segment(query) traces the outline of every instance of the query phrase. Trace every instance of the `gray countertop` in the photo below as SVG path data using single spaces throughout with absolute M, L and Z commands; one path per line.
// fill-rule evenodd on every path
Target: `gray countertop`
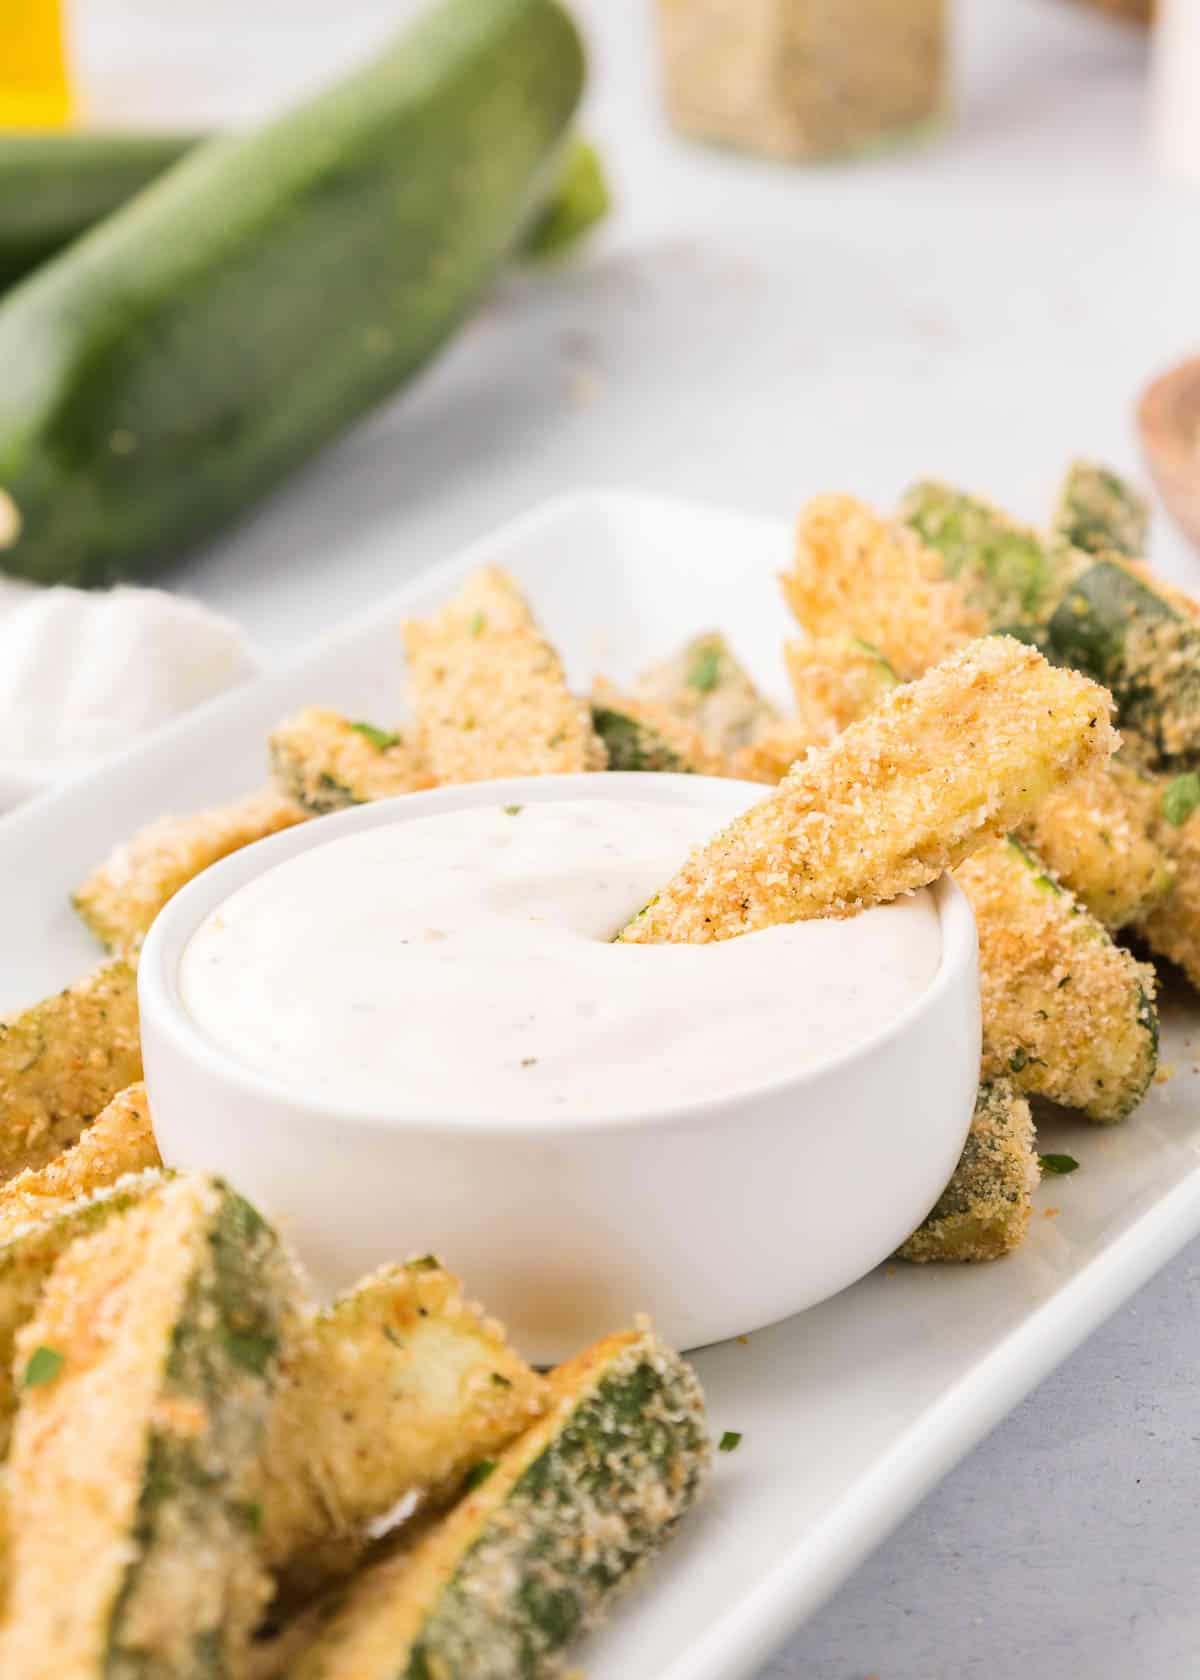
M 1144 156 L 1145 47 L 1136 35 L 1049 0 L 975 0 L 961 8 L 962 90 L 958 122 L 930 146 L 849 168 L 791 171 L 686 148 L 667 135 L 657 111 L 645 5 L 635 0 L 589 0 L 596 70 L 589 123 L 612 161 L 621 210 L 588 257 L 564 273 L 512 279 L 422 385 L 372 420 L 232 536 L 177 569 L 173 582 L 239 617 L 274 659 L 461 542 L 553 493 L 582 484 L 631 484 L 763 512 L 790 514 L 809 492 L 848 488 L 887 504 L 910 478 L 929 473 L 976 487 L 1033 519 L 1047 510 L 1055 479 L 1071 453 L 1096 454 L 1138 473 L 1131 404 L 1148 376 L 1200 345 L 1200 192 L 1154 179 Z M 769 1666 L 774 1680 L 1057 1680 L 1076 1671 L 1094 1680 L 1170 1680 L 1195 1673 L 1200 1624 L 1196 1593 L 1200 1249 L 1189 1250 L 1127 1306 L 963 1464 Z M 283 27 L 278 7 L 212 0 L 187 54 L 172 53 L 165 14 L 130 0 L 91 0 L 83 39 L 99 114 L 140 107 L 157 120 L 254 110 L 276 85 L 298 86 L 327 61 L 328 6 L 296 0 Z M 397 11 L 380 0 L 349 0 L 337 9 L 339 53 L 371 38 Z M 1153 556 L 1178 579 L 1200 586 L 1200 562 L 1158 518 Z M 220 12 L 237 18 L 242 46 L 232 71 L 220 40 Z M 255 55 L 254 30 L 272 30 L 270 53 Z

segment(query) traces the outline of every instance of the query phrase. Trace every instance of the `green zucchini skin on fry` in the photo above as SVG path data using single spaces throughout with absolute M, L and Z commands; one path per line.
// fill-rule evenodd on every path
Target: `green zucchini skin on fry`
M 1074 565 L 1069 550 L 1054 548 L 1032 530 L 1015 523 L 984 501 L 930 480 L 913 485 L 902 499 L 900 517 L 941 557 L 946 574 L 964 585 L 969 603 L 985 614 L 990 630 L 1044 647 L 1046 623 Z
M 958 867 L 954 875 L 972 903 L 979 934 L 984 1078 L 1010 1077 L 1019 1090 L 1078 1110 L 1097 1124 L 1114 1124 L 1126 1118 L 1144 1097 L 1157 1067 L 1158 1021 L 1154 1003 L 1154 971 L 1114 943 L 1104 928 L 1053 876 L 1039 858 L 1014 838 L 988 842 Z
M 330 709 L 309 707 L 279 723 L 267 740 L 273 781 L 280 794 L 314 817 L 433 785 L 416 738 L 416 733 L 382 729 L 364 721 L 353 721 Z
M 1184 770 L 1200 766 L 1200 624 L 1178 612 L 1167 597 L 1112 556 L 1099 559 L 1072 583 L 1050 620 L 1049 633 L 1053 657 L 1088 673 L 1109 687 L 1117 704 L 1119 722 L 1143 738 L 1159 767 Z
M 608 756 L 608 769 L 612 771 L 674 773 L 693 773 L 696 767 L 672 748 L 662 736 L 648 724 L 616 709 L 592 705 L 592 726 L 604 743 Z
M 394 390 L 437 351 L 474 305 L 550 194 L 585 70 L 579 34 L 556 0 L 443 0 L 365 68 L 254 131 L 206 144 L 29 279 L 0 303 L 0 522 L 6 543 L 0 565 L 33 580 L 97 585 L 139 573 L 231 521 L 320 446 Z
M 13 1531 L 6 1658 L 27 1680 L 234 1680 L 270 1590 L 257 1556 L 261 1461 L 281 1336 L 296 1304 L 294 1273 L 269 1228 L 249 1205 L 218 1181 L 181 1177 L 170 1179 L 125 1216 L 65 1251 L 17 1345 L 19 1367 L 51 1350 L 49 1377 L 23 1391 L 10 1464 L 13 1506 L 23 1514 Z M 71 1583 L 65 1596 L 52 1589 L 60 1569 Z
M 898 1251 L 898 1257 L 914 1262 L 974 1262 L 998 1259 L 1018 1245 L 1025 1232 L 1031 1212 L 1031 1196 L 1039 1181 L 1040 1170 L 1029 1103 L 1008 1080 L 998 1079 L 981 1083 L 970 1130 L 958 1166 L 929 1216 Z
M 1149 530 L 1149 509 L 1145 500 L 1114 471 L 1095 463 L 1076 461 L 1070 466 L 1060 489 L 1053 523 L 1055 530 L 1072 548 L 1095 555 L 1115 553 L 1134 558 L 1145 554 Z
M 290 1668 L 290 1680 L 430 1680 L 470 1675 L 472 1680 L 541 1680 L 557 1671 L 557 1654 L 592 1625 L 601 1609 L 668 1536 L 703 1486 L 710 1453 L 700 1392 L 690 1369 L 647 1331 L 613 1336 L 551 1376 L 556 1396 L 548 1416 L 498 1458 L 494 1468 L 416 1548 L 372 1568 L 348 1589 L 304 1655 Z
M 640 673 L 631 691 L 634 699 L 664 706 L 699 733 L 707 748 L 726 759 L 748 744 L 777 715 L 774 707 L 762 696 L 720 632 L 713 631 L 695 637 L 675 654 Z

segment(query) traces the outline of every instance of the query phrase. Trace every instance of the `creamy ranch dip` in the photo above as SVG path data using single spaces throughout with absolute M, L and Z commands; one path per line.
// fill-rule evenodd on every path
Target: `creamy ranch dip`
M 941 935 L 935 904 L 927 891 L 847 920 L 809 921 L 708 945 L 613 945 L 613 935 L 674 872 L 691 847 L 721 827 L 712 806 L 683 806 L 614 798 L 465 808 L 339 837 L 275 866 L 222 902 L 193 935 L 181 959 L 180 988 L 185 1009 L 208 1037 L 246 1065 L 295 1089 L 352 1106 L 410 1116 L 558 1121 L 639 1112 L 751 1089 L 827 1060 L 879 1031 L 929 985 L 940 963 Z

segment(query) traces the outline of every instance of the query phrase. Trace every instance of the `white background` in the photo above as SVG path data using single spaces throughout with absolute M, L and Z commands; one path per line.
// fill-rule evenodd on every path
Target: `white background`
M 959 118 L 934 145 L 857 167 L 791 171 L 686 148 L 669 137 L 658 114 L 647 5 L 640 0 L 580 0 L 594 43 L 590 127 L 603 144 L 621 198 L 619 215 L 583 262 L 551 277 L 511 279 L 428 378 L 327 456 L 233 535 L 178 567 L 168 581 L 241 618 L 268 657 L 281 655 L 480 531 L 556 491 L 583 484 L 631 484 L 785 516 L 811 491 L 844 487 L 886 503 L 915 475 L 933 473 L 987 492 L 1030 518 L 1043 514 L 1068 455 L 1091 452 L 1138 472 L 1131 405 L 1151 374 L 1200 346 L 1200 191 L 1155 180 L 1144 157 L 1145 49 L 1137 35 L 1047 0 L 971 0 L 960 8 Z M 773 1680 L 1065 1680 L 1192 1679 L 1200 1646 L 1200 1314 L 1200 1250 L 1192 1249 L 1150 1286 L 964 1464 L 770 1666 Z M 76 48 L 95 117 L 169 125 L 252 116 L 371 44 L 408 5 L 326 0 L 76 0 Z M 1200 564 L 1159 517 L 1154 556 L 1167 571 L 1200 587 Z

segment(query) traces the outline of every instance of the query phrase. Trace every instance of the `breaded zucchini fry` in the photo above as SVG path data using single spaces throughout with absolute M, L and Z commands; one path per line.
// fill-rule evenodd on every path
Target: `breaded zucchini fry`
M 1174 885 L 1168 897 L 1149 914 L 1140 928 L 1153 949 L 1180 966 L 1193 986 L 1200 988 L 1200 773 L 1190 772 L 1159 785 L 1159 823 L 1156 834 L 1172 862 L 1175 873 Z
M 409 665 L 410 695 L 433 777 L 440 785 L 518 776 L 604 769 L 604 749 L 593 731 L 589 707 L 570 693 L 559 657 L 539 629 L 525 600 L 509 576 L 491 566 L 473 574 L 455 597 L 430 619 L 406 621 L 401 633 Z
M 1100 924 L 1050 875 L 1040 860 L 1012 839 L 997 839 L 960 864 L 954 875 L 972 903 L 979 935 L 983 1029 L 983 1077 L 1011 1076 L 1021 1090 L 1078 1110 L 1097 1123 L 1110 1124 L 1124 1119 L 1143 1098 L 1157 1066 L 1158 1026 L 1154 1004 L 1155 972 L 1115 945 Z
M 1116 739 L 1108 719 L 1109 697 L 1083 677 L 1054 669 L 1033 649 L 1007 638 L 988 638 L 971 644 L 917 681 L 893 691 L 873 714 L 794 766 L 778 788 L 693 854 L 676 876 L 619 936 L 632 942 L 699 942 L 728 938 L 775 923 L 846 914 L 917 888 L 960 861 L 989 832 L 1019 824 L 1049 791 L 1110 752 Z
M 811 724 L 796 717 L 782 717 L 766 725 L 755 738 L 735 755 L 731 769 L 735 777 L 774 786 L 783 778 L 797 760 L 803 758 L 811 747 L 824 743 L 827 738 L 824 733 L 814 734 Z
M 1020 833 L 1056 875 L 1108 929 L 1118 929 L 1142 920 L 1170 891 L 1175 872 L 1162 846 L 1155 840 L 1153 806 L 1156 799 L 1156 784 L 1116 758 L 1047 796 Z
M 0 1640 L 2 1640 L 2 1629 L 7 1598 L 9 1569 L 8 1555 L 10 1519 L 7 1467 L 0 1465 Z
M 15 1340 L 20 1329 L 32 1316 L 49 1274 L 68 1247 L 79 1238 L 96 1232 L 110 1220 L 138 1204 L 165 1179 L 163 1174 L 154 1170 L 126 1178 L 116 1186 L 52 1209 L 0 1238 L 0 1461 L 7 1457 L 12 1421 L 17 1409 L 17 1389 L 13 1369 Z
M 540 1680 L 558 1672 L 557 1655 L 594 1623 L 607 1601 L 667 1538 L 703 1486 L 709 1453 L 702 1398 L 692 1371 L 646 1330 L 612 1336 L 551 1374 L 552 1410 L 494 1462 L 489 1472 L 417 1546 L 366 1571 L 349 1589 L 308 1650 L 290 1666 L 290 1680 L 416 1680 L 469 1675 L 472 1680 Z
M 107 1188 L 126 1175 L 162 1165 L 150 1123 L 149 1107 L 144 1084 L 138 1083 L 117 1094 L 73 1146 L 40 1169 L 27 1169 L 0 1187 L 0 1243 L 31 1220 L 39 1219 L 82 1196 Z
M 1053 530 L 1071 547 L 1090 554 L 1116 553 L 1135 558 L 1146 553 L 1151 511 L 1146 500 L 1112 470 L 1096 463 L 1078 460 L 1070 465 L 1060 489 L 1053 519 Z
M 985 501 L 932 481 L 922 481 L 911 487 L 901 502 L 900 516 L 940 558 L 945 575 L 958 581 L 972 606 L 983 614 L 989 628 L 1042 646 L 1050 618 L 1073 574 L 1085 560 L 1059 540 L 1047 541 L 1030 528 L 1019 525 Z
M 364 722 L 353 722 L 335 711 L 311 706 L 283 721 L 271 732 L 268 744 L 274 782 L 281 796 L 315 816 L 388 797 L 431 787 L 435 785 L 416 730 L 386 731 Z
M 717 775 L 726 774 L 726 762 L 708 748 L 700 732 L 667 707 L 624 693 L 601 677 L 593 686 L 591 700 L 592 724 L 607 751 L 607 768 L 612 771 L 666 772 Z
M 808 728 L 814 744 L 830 742 L 845 728 L 869 714 L 900 681 L 894 668 L 876 647 L 851 635 L 785 643 L 785 658 L 801 723 Z M 907 633 L 900 624 L 888 639 L 894 642 Z M 911 672 L 914 677 L 924 670 Z
M 980 1085 L 971 1126 L 961 1158 L 949 1183 L 926 1220 L 898 1250 L 898 1257 L 915 1262 L 971 1262 L 997 1259 L 1015 1248 L 1024 1236 L 1031 1213 L 1031 1196 L 1041 1177 L 1029 1102 L 1005 1079 L 996 1079 Z
M 305 812 L 270 788 L 259 790 L 236 803 L 180 818 L 168 817 L 146 827 L 114 852 L 85 879 L 72 899 L 83 921 L 106 946 L 118 953 L 135 953 L 158 912 L 175 893 L 209 866 L 253 842 L 305 820 Z
M 17 1366 L 26 1374 L 9 1460 L 14 1518 L 4 1672 L 29 1680 L 132 1680 L 235 1676 L 269 1592 L 256 1555 L 261 1468 L 281 1328 L 293 1305 L 294 1278 L 269 1229 L 250 1206 L 217 1182 L 180 1177 L 167 1182 L 121 1219 L 69 1247 L 48 1281 L 36 1314 L 18 1338 Z
M 1110 555 L 1100 558 L 1073 580 L 1049 621 L 1050 647 L 1057 660 L 1089 673 L 1113 692 L 1120 724 L 1145 741 L 1153 765 L 1180 770 L 1200 767 L 1200 620 L 1177 604 L 1173 592 L 1159 588 L 1146 571 Z
M 641 672 L 633 688 L 635 697 L 666 707 L 682 721 L 698 731 L 711 751 L 727 762 L 775 719 L 776 711 L 760 693 L 719 632 L 709 632 L 693 638 L 676 655 Z
M 845 495 L 825 495 L 810 502 L 800 515 L 792 569 L 780 577 L 786 602 L 799 623 L 814 637 L 824 641 L 851 636 L 876 651 L 899 678 L 910 681 L 988 628 L 984 615 L 970 604 L 962 587 L 943 576 L 942 560 L 902 524 L 884 521 L 862 502 Z M 796 693 L 803 711 L 804 697 Z
M 25 1169 L 43 1166 L 76 1141 L 84 1129 L 118 1092 L 142 1078 L 135 970 L 125 960 L 104 963 L 79 982 L 0 1023 L 0 1182 Z
M 288 1340 L 266 1455 L 262 1548 L 271 1569 L 285 1572 L 290 1586 L 314 1586 L 327 1574 L 330 1543 L 339 1566 L 353 1560 L 356 1543 L 365 1543 L 367 1525 L 393 1508 L 405 1494 L 451 1485 L 475 1464 L 504 1447 L 545 1410 L 546 1384 L 506 1345 L 501 1328 L 464 1299 L 460 1282 L 429 1256 L 406 1265 L 381 1268 Z

